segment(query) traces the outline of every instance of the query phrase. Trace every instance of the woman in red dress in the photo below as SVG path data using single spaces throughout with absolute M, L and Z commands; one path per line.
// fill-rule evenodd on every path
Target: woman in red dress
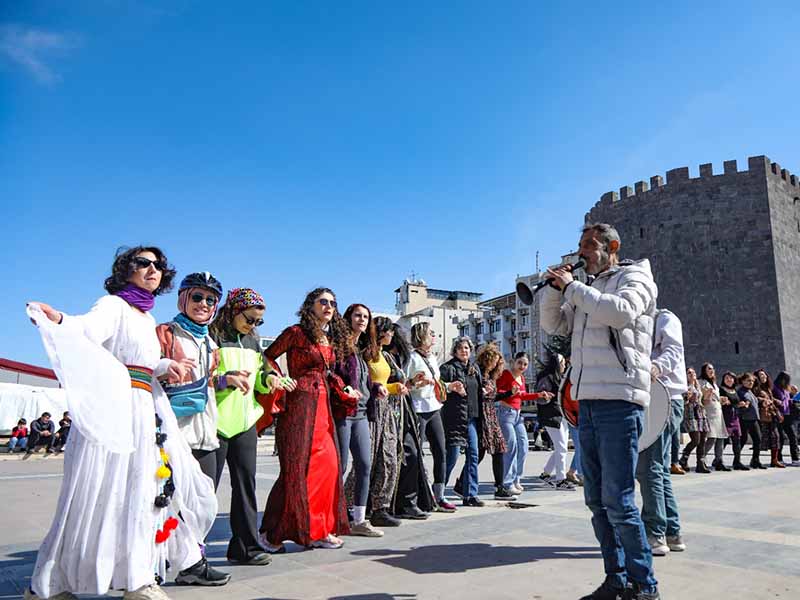
M 280 474 L 269 495 L 260 530 L 261 542 L 270 553 L 285 552 L 284 541 L 289 540 L 305 546 L 334 549 L 343 546 L 343 541 L 337 536 L 350 533 L 340 473 L 339 455 L 330 401 L 355 404 L 357 394 L 350 390 L 333 371 L 337 349 L 328 341 L 347 337 L 336 334 L 347 329 L 338 311 L 334 293 L 326 288 L 318 288 L 309 293 L 299 311 L 300 323 L 284 330 L 265 352 L 268 359 L 275 360 L 286 352 L 289 375 L 297 386 L 286 395 L 285 408 L 277 421 L 276 442 L 279 448 Z

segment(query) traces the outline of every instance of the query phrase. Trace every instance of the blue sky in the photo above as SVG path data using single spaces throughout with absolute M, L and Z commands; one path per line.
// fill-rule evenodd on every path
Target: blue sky
M 393 308 L 395 288 L 413 269 L 432 286 L 497 294 L 512 290 L 515 274 L 532 272 L 537 249 L 543 264 L 574 248 L 583 216 L 603 192 L 685 165 L 695 177 L 700 163 L 737 159 L 743 169 L 748 155 L 766 154 L 793 172 L 800 172 L 798 145 L 797 3 L 772 2 L 768 9 L 751 2 L 590 3 L 380 2 L 170 2 L 140 1 L 12 2 L 0 0 L 0 195 L 3 230 L 2 258 L 11 289 L 0 296 L 0 357 L 46 364 L 37 335 L 24 316 L 24 301 L 39 298 L 67 312 L 84 312 L 99 295 L 116 247 L 143 242 L 162 246 L 181 274 L 210 269 L 228 287 L 249 286 L 261 291 L 269 304 L 263 333 L 274 334 L 290 323 L 306 291 L 320 284 L 334 288 L 342 305 L 359 300 L 378 310 Z M 162 321 L 175 313 L 175 294 L 160 299 L 154 313 Z

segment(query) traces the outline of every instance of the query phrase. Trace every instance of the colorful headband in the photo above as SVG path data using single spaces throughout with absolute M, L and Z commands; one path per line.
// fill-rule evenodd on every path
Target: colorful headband
M 228 293 L 226 301 L 226 305 L 232 307 L 234 315 L 240 313 L 249 308 L 254 307 L 265 308 L 265 302 L 262 296 L 254 290 L 249 288 L 233 288 Z

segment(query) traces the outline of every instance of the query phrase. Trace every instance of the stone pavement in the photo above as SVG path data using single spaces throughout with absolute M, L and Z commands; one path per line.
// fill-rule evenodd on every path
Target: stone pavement
M 387 529 L 384 539 L 346 538 L 344 549 L 307 551 L 289 544 L 289 553 L 276 556 L 268 567 L 231 567 L 224 561 L 228 529 L 229 481 L 224 479 L 220 488 L 220 514 L 210 537 L 209 561 L 233 574 L 233 581 L 223 588 L 165 587 L 172 599 L 204 598 L 220 600 L 393 600 L 458 599 L 571 600 L 590 592 L 602 579 L 602 562 L 581 492 L 554 491 L 536 478 L 547 456 L 546 452 L 530 452 L 526 468 L 525 493 L 520 500 L 533 506 L 515 509 L 490 499 L 485 508 L 461 508 L 453 515 L 436 514 L 425 522 L 404 522 L 400 528 Z M 800 591 L 800 563 L 795 554 L 800 548 L 800 520 L 797 516 L 800 493 L 800 469 L 686 475 L 674 478 L 688 551 L 654 559 L 662 596 L 668 600 L 797 598 Z M 0 454 L 0 486 L 4 508 L 0 512 L 0 600 L 19 597 L 30 576 L 38 546 L 51 521 L 60 482 L 63 458 L 37 455 L 26 461 Z M 266 441 L 259 446 L 259 500 L 261 507 L 277 474 L 277 463 Z M 491 482 L 491 464 L 487 459 L 481 466 L 481 480 Z M 485 499 L 492 498 L 489 484 L 481 487 Z

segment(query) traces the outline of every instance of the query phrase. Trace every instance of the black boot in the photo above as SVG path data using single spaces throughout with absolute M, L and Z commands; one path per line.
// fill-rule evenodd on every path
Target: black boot
M 711 473 L 711 472 L 703 461 L 698 461 L 696 467 L 695 472 L 698 473 Z
M 614 587 L 608 578 L 594 591 L 590 595 L 582 596 L 580 600 L 621 600 L 626 590 L 623 588 Z
M 739 461 L 735 462 L 734 461 L 733 468 L 734 470 L 745 471 L 749 471 L 751 467 L 748 467 L 743 464 Z
M 686 455 L 682 455 L 679 461 L 680 466 L 682 467 L 684 471 L 689 471 L 688 462 L 688 456 Z

